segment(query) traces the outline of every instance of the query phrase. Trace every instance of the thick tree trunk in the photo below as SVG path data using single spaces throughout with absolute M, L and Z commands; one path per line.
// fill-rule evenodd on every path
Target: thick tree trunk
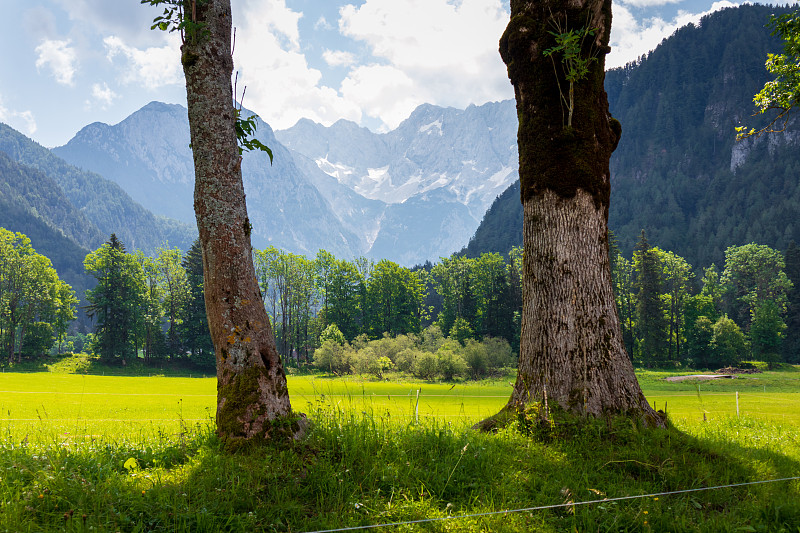
M 600 415 L 604 413 L 649 410 L 635 376 L 624 346 L 613 296 L 608 255 L 607 226 L 603 211 L 596 208 L 591 195 L 579 188 L 573 198 L 562 198 L 550 191 L 531 197 L 524 205 L 523 235 L 525 246 L 523 281 L 523 309 L 519 373 L 509 404 L 518 405 L 547 399 L 574 413 Z
M 250 224 L 247 216 L 236 135 L 231 78 L 233 63 L 231 53 L 231 0 L 210 0 L 194 6 L 196 20 L 204 26 L 194 34 L 188 33 L 182 49 L 182 61 L 186 79 L 188 110 L 195 168 L 195 210 L 203 257 L 206 307 L 209 327 L 216 353 L 218 383 L 217 432 L 229 448 L 245 441 L 270 440 L 299 435 L 303 426 L 302 419 L 293 418 L 284 372 L 257 282 L 251 253 Z M 185 16 L 193 17 L 191 8 Z
M 652 411 L 642 393 L 625 350 L 612 289 L 607 232 L 610 185 L 609 160 L 622 132 L 619 123 L 609 115 L 604 85 L 604 58 L 607 51 L 611 20 L 611 0 L 511 0 L 511 20 L 500 42 L 500 51 L 515 89 L 519 122 L 518 140 L 520 159 L 521 197 L 524 208 L 523 313 L 518 377 L 507 408 L 516 408 L 529 402 L 547 400 L 551 408 L 557 405 L 574 414 L 629 413 L 659 425 L 662 419 Z M 581 58 L 592 58 L 588 75 L 574 84 L 574 94 L 561 69 L 562 53 L 546 56 L 541 53 L 556 45 L 553 33 L 579 32 L 584 29 L 594 30 L 582 43 Z M 562 94 L 574 98 L 574 110 L 567 109 Z

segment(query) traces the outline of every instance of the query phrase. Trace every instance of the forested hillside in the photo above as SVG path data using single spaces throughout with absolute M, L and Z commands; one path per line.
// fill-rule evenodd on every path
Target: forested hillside
M 764 65 L 767 53 L 779 50 L 780 45 L 765 26 L 771 14 L 782 9 L 750 5 L 720 11 L 704 18 L 699 26 L 684 26 L 641 61 L 607 72 L 606 83 L 611 113 L 623 123 L 623 136 L 611 160 L 612 184 L 610 227 L 616 233 L 622 253 L 629 257 L 642 229 L 646 230 L 650 242 L 681 255 L 696 267 L 723 262 L 726 247 L 755 241 L 784 251 L 791 240 L 800 241 L 800 174 L 800 137 L 796 120 L 789 133 L 736 143 L 734 128 L 742 122 L 751 126 L 752 98 L 768 78 Z M 503 193 L 488 212 L 466 251 L 472 256 L 488 251 L 507 252 L 510 244 L 521 244 L 521 210 L 518 194 Z
M 194 228 L 167 218 L 154 215 L 135 202 L 117 185 L 96 174 L 84 171 L 67 163 L 42 146 L 4 124 L 0 123 L 0 152 L 4 152 L 11 160 L 38 171 L 58 186 L 67 200 L 95 226 L 96 230 L 89 229 L 94 235 L 89 241 L 93 247 L 97 245 L 97 230 L 103 237 L 115 232 L 132 247 L 149 254 L 165 242 L 187 250 L 193 240 Z M 18 231 L 11 227 L 6 229 Z M 66 235 L 71 235 L 65 230 Z
M 83 259 L 90 249 L 102 243 L 103 239 L 98 229 L 66 199 L 58 186 L 49 177 L 34 169 L 12 161 L 4 152 L 0 152 L 0 227 L 28 235 L 37 251 L 51 260 L 60 277 L 72 286 L 79 296 L 92 284 L 91 278 L 84 273 Z

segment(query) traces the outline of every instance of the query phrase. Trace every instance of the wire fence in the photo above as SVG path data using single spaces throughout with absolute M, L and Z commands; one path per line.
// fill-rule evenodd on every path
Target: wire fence
M 511 514 L 516 513 L 533 512 L 561 508 L 571 508 L 596 504 L 638 499 L 663 497 L 682 494 L 771 483 L 800 480 L 800 476 L 763 480 L 715 486 L 654 493 L 607 498 L 577 502 L 570 502 L 557 504 L 487 512 L 420 519 L 416 520 L 375 524 L 321 530 L 307 531 L 303 533 L 332 533 L 372 529 L 382 527 L 393 527 L 454 520 Z

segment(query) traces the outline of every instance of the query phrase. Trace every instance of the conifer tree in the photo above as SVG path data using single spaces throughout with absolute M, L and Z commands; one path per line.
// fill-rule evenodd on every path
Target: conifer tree
M 666 328 L 663 305 L 661 299 L 663 280 L 660 263 L 658 256 L 648 243 L 644 229 L 642 230 L 634 256 L 634 261 L 636 272 L 637 305 L 636 303 L 638 355 L 645 362 L 661 360 L 665 358 L 667 345 L 665 332 Z
M 144 308 L 146 300 L 146 292 L 142 267 L 135 257 L 127 253 L 122 243 L 113 232 L 108 241 L 98 249 L 87 255 L 84 261 L 85 271 L 97 278 L 97 286 L 86 293 L 86 298 L 89 303 L 87 312 L 95 321 L 95 352 L 108 361 L 117 358 L 125 359 L 135 356 L 143 324 Z

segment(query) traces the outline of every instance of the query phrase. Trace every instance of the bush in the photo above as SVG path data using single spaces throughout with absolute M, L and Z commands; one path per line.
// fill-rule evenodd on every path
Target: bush
M 396 363 L 398 354 L 403 351 L 414 347 L 414 341 L 405 335 L 400 335 L 393 338 L 384 333 L 384 337 L 378 340 L 370 342 L 369 344 L 375 351 L 379 357 L 385 357 Z
M 428 380 L 432 380 L 436 377 L 438 370 L 438 359 L 436 355 L 430 352 L 418 352 L 417 357 L 413 360 L 412 372 L 416 377 Z
M 451 380 L 456 377 L 461 377 L 466 375 L 469 368 L 466 362 L 459 352 L 461 347 L 456 341 L 450 341 L 446 343 L 437 351 L 438 367 L 439 374 L 446 380 Z
M 736 366 L 742 359 L 748 349 L 744 335 L 738 325 L 731 319 L 726 316 L 722 316 L 713 326 L 713 336 L 710 344 L 714 358 L 714 363 L 720 367 L 731 366 Z
M 331 324 L 325 328 L 325 329 L 320 335 L 319 339 L 321 344 L 328 340 L 332 340 L 342 346 L 347 342 L 343 334 L 335 324 Z
M 473 339 L 468 339 L 464 347 L 461 351 L 463 355 L 464 360 L 468 366 L 471 376 L 476 379 L 487 374 L 489 370 L 489 360 L 486 345 Z
M 486 351 L 488 363 L 488 368 L 490 372 L 498 370 L 508 366 L 514 365 L 514 354 L 510 345 L 507 340 L 501 337 L 485 337 L 483 341 Z
M 434 353 L 444 344 L 445 338 L 441 330 L 438 325 L 434 324 L 424 330 L 416 339 L 416 343 L 419 350 L 427 352 Z
M 395 364 L 397 369 L 401 372 L 413 372 L 414 363 L 418 356 L 424 352 L 413 348 L 409 348 L 399 352 L 396 356 Z
M 313 365 L 321 370 L 339 374 L 343 374 L 350 373 L 353 356 L 352 348 L 346 342 L 343 346 L 335 340 L 329 338 L 323 342 L 321 346 L 315 350 L 313 358 Z

